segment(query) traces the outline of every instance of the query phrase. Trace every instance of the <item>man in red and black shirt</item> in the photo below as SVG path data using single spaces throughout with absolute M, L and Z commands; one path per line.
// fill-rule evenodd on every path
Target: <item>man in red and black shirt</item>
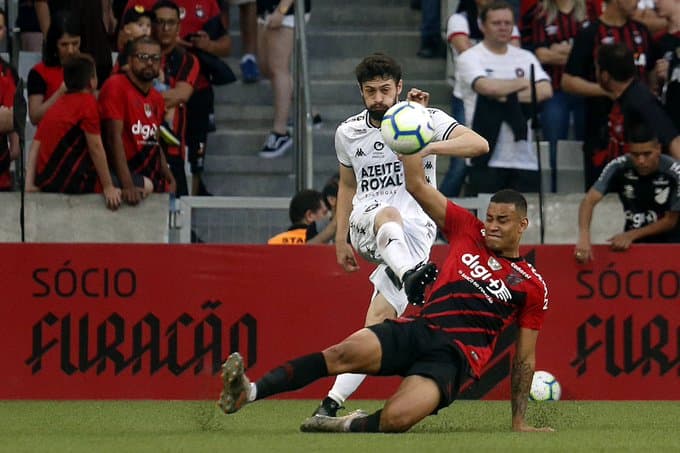
M 652 69 L 654 64 L 652 57 L 652 40 L 647 28 L 641 23 L 630 20 L 637 7 L 637 0 L 607 0 L 605 9 L 601 16 L 579 32 L 574 41 L 562 78 L 562 88 L 566 92 L 586 97 L 585 104 L 584 156 L 585 172 L 585 191 L 593 184 L 606 164 L 611 160 L 608 150 L 609 137 L 608 116 L 612 108 L 611 93 L 606 92 L 596 81 L 595 68 L 599 47 L 604 44 L 623 43 L 634 52 L 638 77 L 645 82 L 648 78 L 648 71 Z
M 141 200 L 142 194 L 135 186 L 134 175 L 141 175 L 150 178 L 155 192 L 174 192 L 175 186 L 174 179 L 168 168 L 167 162 L 158 140 L 158 129 L 163 120 L 165 105 L 162 95 L 152 87 L 153 81 L 158 75 L 161 57 L 160 45 L 150 37 L 141 37 L 131 43 L 129 59 L 129 71 L 125 74 L 115 74 L 106 81 L 101 90 L 99 97 L 99 108 L 103 124 L 104 135 L 107 152 L 122 186 L 123 198 L 127 203 L 136 204 Z
M 200 66 L 196 57 L 185 50 L 178 45 L 180 33 L 180 10 L 176 4 L 168 0 L 161 0 L 154 5 L 153 10 L 155 21 L 153 25 L 153 35 L 161 45 L 162 57 L 160 65 L 160 79 L 163 84 L 162 95 L 164 99 L 166 109 L 175 109 L 172 127 L 173 131 L 180 140 L 180 146 L 167 146 L 167 159 L 177 184 L 177 196 L 188 195 L 188 190 L 185 172 L 186 148 L 186 105 L 194 91 L 194 87 L 200 71 Z
M 103 192 L 109 209 L 116 209 L 120 203 L 120 190 L 114 187 L 112 181 L 100 135 L 100 122 L 96 100 L 93 93 L 97 86 L 94 60 L 87 54 L 78 54 L 64 63 L 64 79 L 66 91 L 46 113 L 39 125 L 29 152 L 26 179 L 26 191 L 37 191 L 77 194 Z
M 13 184 L 10 172 L 10 167 L 11 161 L 19 158 L 19 138 L 16 132 L 13 132 L 14 127 L 13 120 L 13 112 L 14 98 L 16 91 L 16 85 L 18 78 L 16 71 L 4 60 L 0 57 L 0 191 L 6 191 L 12 189 Z
M 331 432 L 404 432 L 424 418 L 453 403 L 462 382 L 469 376 L 478 377 L 491 357 L 500 333 L 515 322 L 519 327 L 511 380 L 512 429 L 516 431 L 549 431 L 551 428 L 534 428 L 525 422 L 528 395 L 534 372 L 537 337 L 548 308 L 548 291 L 542 276 L 518 254 L 520 240 L 528 225 L 526 199 L 514 190 L 501 190 L 491 198 L 484 223 L 466 210 L 452 203 L 426 181 L 421 153 L 402 157 L 407 190 L 436 223 L 449 241 L 450 250 L 428 301 L 417 316 L 391 320 L 359 330 L 338 345 L 291 361 L 271 371 L 252 385 L 243 372 L 243 361 L 238 353 L 232 354 L 223 366 L 223 389 L 219 403 L 224 412 L 233 413 L 247 403 L 279 393 L 300 388 L 322 377 L 350 372 L 378 375 L 400 375 L 405 377 L 399 389 L 387 402 L 383 409 L 371 414 L 354 412 L 344 417 L 313 416 L 303 422 L 300 430 Z M 431 262 L 404 276 L 404 288 L 411 300 L 422 301 L 424 288 L 437 274 Z

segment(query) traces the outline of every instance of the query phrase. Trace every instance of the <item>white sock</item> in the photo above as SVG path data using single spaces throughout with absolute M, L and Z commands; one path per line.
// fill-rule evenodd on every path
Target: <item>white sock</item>
M 257 388 L 255 384 L 256 383 L 250 383 L 250 389 L 247 400 L 249 402 L 254 402 L 257 396 Z
M 412 257 L 406 243 L 403 227 L 398 222 L 391 221 L 383 224 L 378 230 L 376 235 L 377 249 L 384 261 L 401 280 L 404 273 L 417 265 L 419 261 Z
M 339 404 L 341 404 L 352 395 L 365 379 L 366 375 L 360 374 L 345 373 L 337 376 L 334 384 L 331 390 L 329 391 L 328 396 L 334 400 Z

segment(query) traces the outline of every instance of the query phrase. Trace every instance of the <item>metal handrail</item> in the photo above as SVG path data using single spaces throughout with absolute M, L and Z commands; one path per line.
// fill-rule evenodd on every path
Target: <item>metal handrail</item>
M 305 23 L 304 1 L 296 1 L 295 16 L 293 65 L 294 89 L 294 109 L 295 113 L 294 124 L 294 171 L 297 191 L 313 187 L 313 140 L 311 107 Z

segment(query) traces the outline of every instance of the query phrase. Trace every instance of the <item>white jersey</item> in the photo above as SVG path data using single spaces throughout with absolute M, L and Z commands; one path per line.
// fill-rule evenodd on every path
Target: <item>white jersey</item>
M 349 118 L 337 128 L 335 136 L 335 147 L 338 160 L 343 166 L 353 168 L 357 183 L 357 189 L 353 201 L 353 209 L 360 205 L 379 202 L 396 207 L 404 218 L 410 218 L 424 216 L 424 211 L 406 190 L 402 164 L 395 153 L 385 144 L 379 128 L 370 124 L 367 109 L 357 115 Z M 434 129 L 433 141 L 442 141 L 458 125 L 457 121 L 443 111 L 433 108 L 428 108 Z M 423 159 L 424 169 L 427 181 L 436 189 L 436 156 L 430 155 Z

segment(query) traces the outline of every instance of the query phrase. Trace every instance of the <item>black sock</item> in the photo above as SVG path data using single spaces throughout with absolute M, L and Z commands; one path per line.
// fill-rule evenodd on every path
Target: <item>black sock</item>
M 256 382 L 257 394 L 257 400 L 262 399 L 275 394 L 295 390 L 303 387 L 320 378 L 328 376 L 328 372 L 325 360 L 323 354 L 319 352 L 298 358 L 284 364 L 272 370 Z
M 380 418 L 382 409 L 374 413 L 365 417 L 360 417 L 355 419 L 351 421 L 350 426 L 350 432 L 380 432 L 379 428 Z

